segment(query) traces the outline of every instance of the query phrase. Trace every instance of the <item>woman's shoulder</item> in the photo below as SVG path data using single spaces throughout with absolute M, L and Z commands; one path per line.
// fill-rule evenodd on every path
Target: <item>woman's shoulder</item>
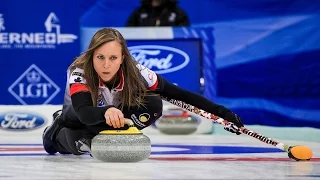
M 82 68 L 76 67 L 72 69 L 70 69 L 69 79 L 69 83 L 79 83 L 86 84 L 86 81 L 84 77 L 84 70 Z

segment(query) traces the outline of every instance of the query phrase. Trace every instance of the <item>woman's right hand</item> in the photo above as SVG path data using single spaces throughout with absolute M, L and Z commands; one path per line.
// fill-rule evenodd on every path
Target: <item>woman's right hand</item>
M 118 109 L 113 107 L 109 108 L 108 108 L 105 113 L 104 116 L 106 120 L 106 124 L 110 125 L 108 126 L 114 126 L 112 127 L 117 128 L 124 127 L 124 116 L 122 112 Z

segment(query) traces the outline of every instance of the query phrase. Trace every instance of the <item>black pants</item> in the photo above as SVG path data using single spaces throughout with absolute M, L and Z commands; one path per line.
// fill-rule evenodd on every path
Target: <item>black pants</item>
M 55 141 L 55 148 L 59 153 L 64 154 L 73 154 L 78 155 L 83 154 L 78 152 L 78 150 L 76 147 L 76 141 L 84 137 L 93 139 L 92 138 L 100 132 L 104 130 L 111 130 L 116 128 L 109 126 L 104 122 L 91 126 L 86 126 L 80 129 L 69 128 L 65 127 L 61 128 L 61 129 L 56 136 Z M 149 126 L 162 116 L 163 105 L 160 97 L 155 95 L 150 95 L 145 98 L 145 107 L 135 107 L 127 108 L 125 107 L 123 111 L 124 117 L 132 120 L 137 128 L 141 130 Z M 128 128 L 128 126 L 123 127 L 118 129 L 123 130 Z

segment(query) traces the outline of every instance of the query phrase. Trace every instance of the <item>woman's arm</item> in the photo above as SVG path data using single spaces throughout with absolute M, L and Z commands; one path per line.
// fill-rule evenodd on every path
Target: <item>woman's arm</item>
M 231 111 L 227 108 L 221 105 L 212 102 L 203 96 L 199 94 L 183 89 L 171 83 L 162 77 L 158 75 L 157 76 L 158 82 L 158 86 L 156 90 L 155 91 L 161 95 L 168 98 L 172 98 L 178 100 L 179 100 L 197 107 L 197 108 L 202 109 L 213 114 L 232 122 L 239 127 L 243 126 L 243 124 L 238 116 Z
M 81 123 L 88 125 L 94 125 L 106 121 L 104 115 L 107 109 L 115 106 L 97 107 L 93 107 L 93 105 L 90 92 L 82 91 L 71 95 L 72 104 L 75 112 Z M 73 86 L 69 87 L 72 88 L 72 87 Z

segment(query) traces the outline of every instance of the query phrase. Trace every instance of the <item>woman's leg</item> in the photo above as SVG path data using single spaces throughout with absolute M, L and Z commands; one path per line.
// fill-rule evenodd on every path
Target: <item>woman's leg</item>
M 63 127 L 56 136 L 54 146 L 57 151 L 61 154 L 68 154 L 81 155 L 89 151 L 90 151 L 90 145 L 92 143 L 88 144 L 85 139 L 90 139 L 94 137 L 94 135 L 90 135 L 92 136 L 87 138 L 88 134 L 88 130 L 85 129 L 75 130 Z M 85 147 L 88 146 L 89 146 L 89 147 Z

